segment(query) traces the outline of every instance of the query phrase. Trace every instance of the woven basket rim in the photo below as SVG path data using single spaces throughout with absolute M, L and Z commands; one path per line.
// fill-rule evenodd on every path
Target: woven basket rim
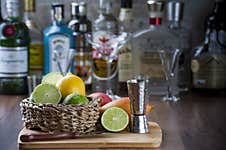
M 89 101 L 87 104 L 67 104 L 69 105 L 61 103 L 56 104 L 48 103 L 34 103 L 30 101 L 30 97 L 28 97 L 24 99 L 20 102 L 22 103 L 26 102 L 24 103 L 29 103 L 33 105 L 40 106 L 51 106 L 49 105 L 53 106 L 57 107 L 57 106 L 61 107 L 62 106 L 82 106 L 80 107 L 85 106 L 95 103 L 100 103 L 101 99 L 99 98 L 94 99 L 90 100 Z

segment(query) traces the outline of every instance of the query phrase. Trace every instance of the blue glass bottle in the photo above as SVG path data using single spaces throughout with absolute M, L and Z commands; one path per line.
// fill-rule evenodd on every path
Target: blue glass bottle
M 44 57 L 44 64 L 45 62 L 44 73 L 46 74 L 53 71 L 61 71 L 65 72 L 67 67 L 68 62 L 68 58 L 70 51 L 70 49 L 74 49 L 75 45 L 75 41 L 73 37 L 73 31 L 67 27 L 67 25 L 64 21 L 64 4 L 54 3 L 52 5 L 52 12 L 51 10 L 52 16 L 52 24 L 45 29 L 43 33 L 44 33 L 44 46 L 45 50 Z

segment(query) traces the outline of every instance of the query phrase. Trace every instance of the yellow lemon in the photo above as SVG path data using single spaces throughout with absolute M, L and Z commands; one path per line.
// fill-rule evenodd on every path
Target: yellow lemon
M 70 73 L 71 74 L 68 74 L 62 78 L 62 79 L 58 81 L 56 85 L 59 89 L 64 99 L 67 95 L 74 93 L 75 94 L 79 94 L 85 96 L 86 92 L 85 91 L 85 85 L 82 79 L 79 77 Z

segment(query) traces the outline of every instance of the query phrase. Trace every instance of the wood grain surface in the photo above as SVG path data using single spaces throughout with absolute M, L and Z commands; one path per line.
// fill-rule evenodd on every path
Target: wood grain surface
M 226 138 L 226 96 L 225 92 L 221 93 L 218 93 L 206 91 L 201 91 L 197 92 L 191 92 L 181 97 L 181 100 L 175 103 L 169 103 L 163 102 L 157 97 L 150 96 L 150 102 L 156 108 L 150 113 L 149 120 L 156 122 L 160 125 L 163 131 L 163 140 L 160 148 L 156 148 L 155 150 L 226 150 L 225 140 Z M 18 150 L 17 138 L 20 131 L 23 127 L 23 123 L 21 117 L 19 106 L 19 102 L 27 96 L 10 96 L 0 95 L 0 150 Z
M 19 149 L 47 149 L 45 148 L 54 149 L 68 149 L 72 148 L 74 149 L 83 148 L 81 149 L 88 148 L 150 148 L 158 148 L 160 145 L 162 141 L 162 132 L 160 127 L 157 123 L 153 122 L 149 122 L 149 133 L 145 134 L 133 133 L 126 131 L 118 133 L 107 133 L 107 132 L 93 136 L 82 136 L 78 137 L 77 135 L 73 137 L 72 135 L 70 139 L 63 139 L 53 140 L 56 138 L 54 134 L 46 134 L 43 136 L 43 132 L 37 132 L 23 128 L 20 133 L 18 137 Z M 21 137 L 23 137 L 23 135 L 29 135 L 35 137 L 35 135 L 40 135 L 42 134 L 41 138 L 45 137 L 44 136 L 48 136 L 49 140 L 40 141 L 24 142 L 21 141 Z M 63 133 L 63 137 L 65 137 L 65 134 Z M 60 134 L 56 135 L 59 136 Z

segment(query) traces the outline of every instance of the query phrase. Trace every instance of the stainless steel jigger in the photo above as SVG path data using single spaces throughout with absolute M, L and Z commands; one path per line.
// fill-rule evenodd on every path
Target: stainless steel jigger
M 148 132 L 148 128 L 147 119 L 145 113 L 146 109 L 145 94 L 145 88 L 146 80 L 144 79 L 132 79 L 127 81 L 128 91 L 129 96 L 131 104 L 131 119 L 130 128 L 131 132 L 140 133 L 146 133 Z

